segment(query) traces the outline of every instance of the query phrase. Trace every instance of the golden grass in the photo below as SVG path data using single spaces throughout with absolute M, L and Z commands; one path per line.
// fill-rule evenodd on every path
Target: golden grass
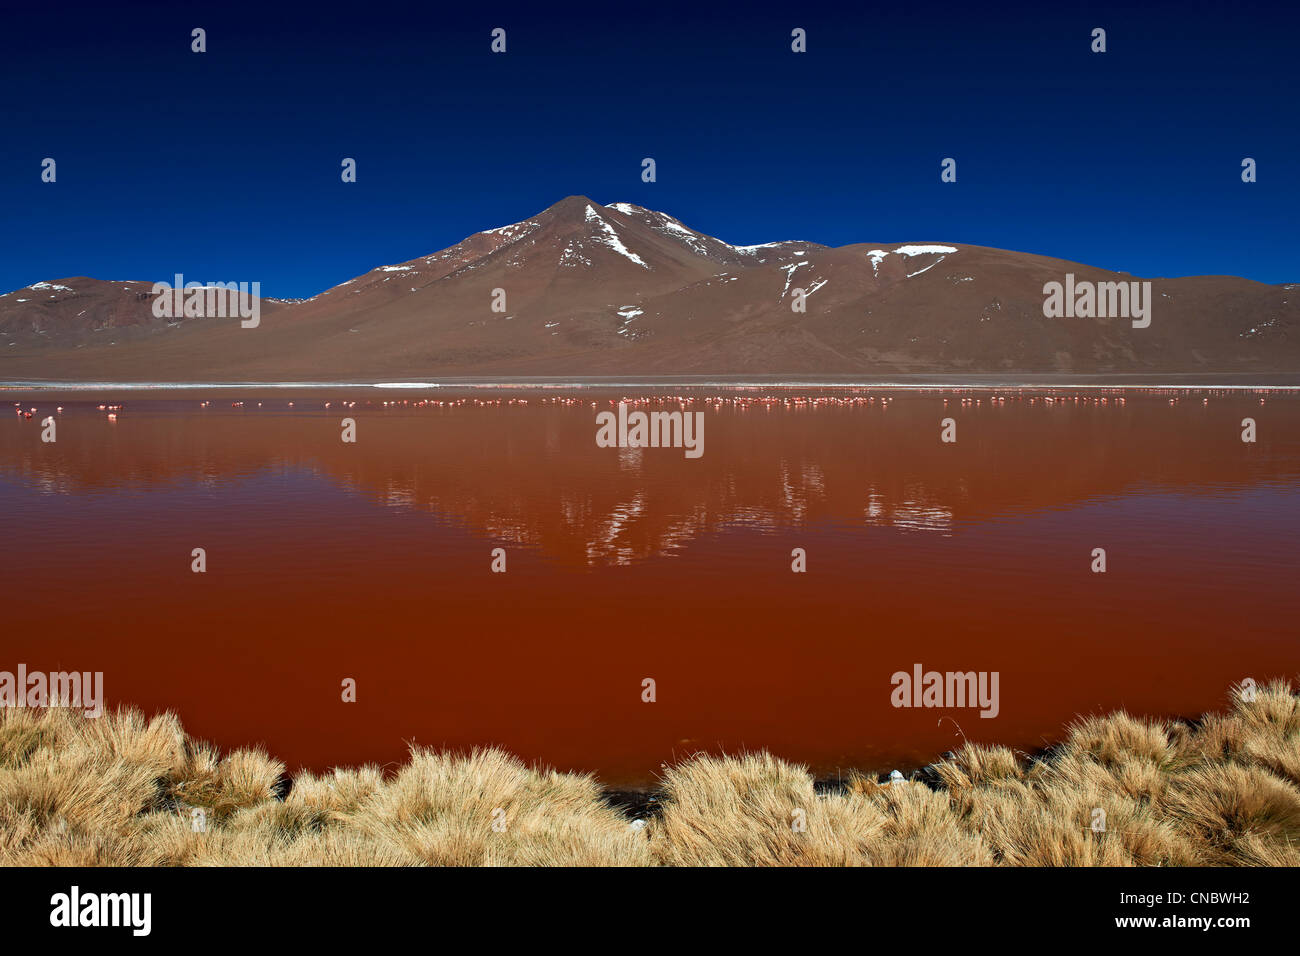
M 606 801 L 595 778 L 533 769 L 497 748 L 459 756 L 414 748 L 407 763 L 390 775 L 373 766 L 297 776 L 286 793 L 283 765 L 259 749 L 225 754 L 188 737 L 173 714 L 149 718 L 125 709 L 92 721 L 69 709 L 0 709 L 0 865 L 254 865 L 989 866 L 1300 865 L 1300 699 L 1284 682 L 1274 682 L 1248 701 L 1236 690 L 1231 711 L 1197 723 L 1155 722 L 1121 713 L 1077 720 L 1061 743 L 1037 759 L 1023 759 L 1007 748 L 970 745 L 930 768 L 925 779 L 882 784 L 859 774 L 832 792 L 818 792 L 807 770 L 764 753 L 727 757 L 697 756 L 665 771 L 659 790 L 659 813 L 635 825 Z M 1096 808 L 1105 811 L 1105 831 L 1092 829 Z

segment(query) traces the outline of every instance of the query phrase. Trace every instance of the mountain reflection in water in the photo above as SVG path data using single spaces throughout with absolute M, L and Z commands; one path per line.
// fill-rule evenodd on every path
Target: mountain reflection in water
M 917 765 L 968 739 L 1032 749 L 1054 740 L 1074 715 L 1120 707 L 1152 715 L 1192 715 L 1224 705 L 1231 683 L 1300 672 L 1295 542 L 1300 539 L 1300 398 L 1283 395 L 1077 392 L 765 395 L 760 391 L 675 397 L 616 393 L 476 395 L 260 394 L 171 399 L 35 395 L 0 419 L 0 494 L 7 622 L 2 668 L 104 670 L 108 703 L 177 710 L 190 731 L 227 747 L 261 742 L 293 768 L 401 760 L 407 743 L 462 748 L 493 743 L 564 769 L 594 770 L 611 785 L 650 784 L 661 763 L 700 750 L 766 748 L 822 772 Z M 623 397 L 643 408 L 703 410 L 707 424 L 703 457 L 687 460 L 680 449 L 597 448 L 595 415 Z M 919 663 L 927 669 L 1000 672 L 1001 706 L 994 720 L 969 710 L 891 708 L 889 675 Z M 58 442 L 41 443 L 41 418 L 57 418 Z M 341 418 L 356 419 L 357 443 L 340 441 Z M 957 421 L 957 442 L 940 442 L 940 419 Z M 207 573 L 190 572 L 193 548 L 207 549 Z M 1242 418 L 1257 420 L 1258 442 L 1240 441 Z M 341 680 L 358 682 L 357 703 L 340 702 Z M 507 573 L 490 572 L 492 549 L 506 549 Z M 1091 573 L 1093 549 L 1106 549 L 1107 573 Z M 656 679 L 657 702 L 641 702 L 643 678 Z M 807 552 L 807 573 L 791 573 L 793 549 Z M 110 422 L 99 404 L 124 404 Z

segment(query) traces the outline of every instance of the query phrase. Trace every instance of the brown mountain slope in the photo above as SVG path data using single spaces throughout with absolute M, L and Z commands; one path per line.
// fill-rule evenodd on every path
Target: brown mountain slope
M 797 241 L 739 248 L 692 230 L 668 215 L 625 203 L 603 206 L 583 197 L 569 197 L 523 222 L 481 232 L 442 252 L 370 271 L 305 301 L 263 300 L 260 327 L 246 330 L 233 319 L 156 319 L 149 283 L 64 279 L 0 295 L 0 380 L 227 381 L 418 379 L 445 376 L 495 376 L 826 375 L 871 377 L 893 373 L 1300 373 L 1300 287 L 1213 276 L 1153 280 L 1151 327 L 1135 330 L 1128 319 L 1044 318 L 1043 285 L 1073 273 L 1078 281 L 1131 281 L 1133 277 L 1039 256 L 967 245 L 859 244 L 835 248 Z M 807 292 L 806 313 L 792 312 L 791 301 L 799 288 Z M 504 290 L 505 311 L 492 311 L 497 289 Z

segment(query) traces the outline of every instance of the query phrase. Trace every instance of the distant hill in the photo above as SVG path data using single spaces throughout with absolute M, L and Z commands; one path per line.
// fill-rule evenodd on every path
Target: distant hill
M 1300 373 L 1300 285 L 1270 285 L 1224 275 L 1152 280 L 1151 326 L 1135 329 L 1128 319 L 1043 317 L 1045 282 L 1129 282 L 1136 277 L 1026 253 L 933 242 L 863 243 L 834 248 L 796 240 L 740 247 L 697 232 L 667 214 L 620 202 L 608 206 L 574 195 L 519 223 L 479 232 L 449 249 L 395 265 L 381 266 L 304 301 L 263 300 L 260 327 L 244 330 L 236 318 L 155 319 L 150 281 L 50 280 L 0 296 L 0 380 L 229 381 L 388 380 L 458 376 L 856 376 L 865 379 L 891 374 Z M 799 288 L 806 292 L 806 313 L 792 312 L 791 299 Z M 505 290 L 505 312 L 493 312 L 494 289 Z M 207 280 L 254 279 L 258 276 L 186 277 Z

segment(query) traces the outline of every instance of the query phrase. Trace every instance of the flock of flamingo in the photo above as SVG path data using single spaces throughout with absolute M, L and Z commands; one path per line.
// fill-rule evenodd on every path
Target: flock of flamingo
M 698 403 L 715 408 L 756 409 L 812 409 L 877 407 L 887 410 L 896 396 L 853 393 L 847 396 L 717 395 L 662 395 L 610 398 L 602 402 L 614 408 L 621 402 L 631 406 L 655 406 L 676 405 L 683 409 Z M 961 407 L 999 407 L 1010 401 L 1045 406 L 1079 405 L 1105 407 L 1125 407 L 1129 389 L 1105 389 L 1099 394 L 1070 394 L 1069 390 L 1023 389 L 1010 390 L 1008 394 L 976 395 L 974 389 L 910 389 L 912 393 L 941 395 L 944 408 L 955 402 Z M 602 401 L 592 401 L 588 398 L 551 396 L 538 399 L 519 398 L 485 399 L 479 398 L 417 399 L 365 401 L 364 407 L 401 408 L 438 408 L 527 406 L 532 402 L 540 405 L 601 407 Z M 1211 397 L 1228 397 L 1243 393 L 1257 395 L 1260 405 L 1266 404 L 1267 396 L 1278 389 L 1145 389 L 1145 393 L 1168 397 L 1168 404 L 1173 406 L 1202 392 L 1201 404 L 1208 407 Z M 124 403 L 97 405 L 110 422 L 116 421 Z M 358 407 L 356 400 L 328 400 L 319 405 L 325 409 Z M 37 413 L 38 407 L 13 403 L 18 417 L 31 420 Z M 276 403 L 232 401 L 230 408 L 263 407 Z M 198 407 L 205 409 L 212 407 L 212 400 L 202 400 Z M 286 401 L 284 407 L 293 409 L 304 402 Z M 64 406 L 58 405 L 54 413 L 63 413 Z M 1300 389 L 1289 389 L 1286 393 L 1300 393 Z

